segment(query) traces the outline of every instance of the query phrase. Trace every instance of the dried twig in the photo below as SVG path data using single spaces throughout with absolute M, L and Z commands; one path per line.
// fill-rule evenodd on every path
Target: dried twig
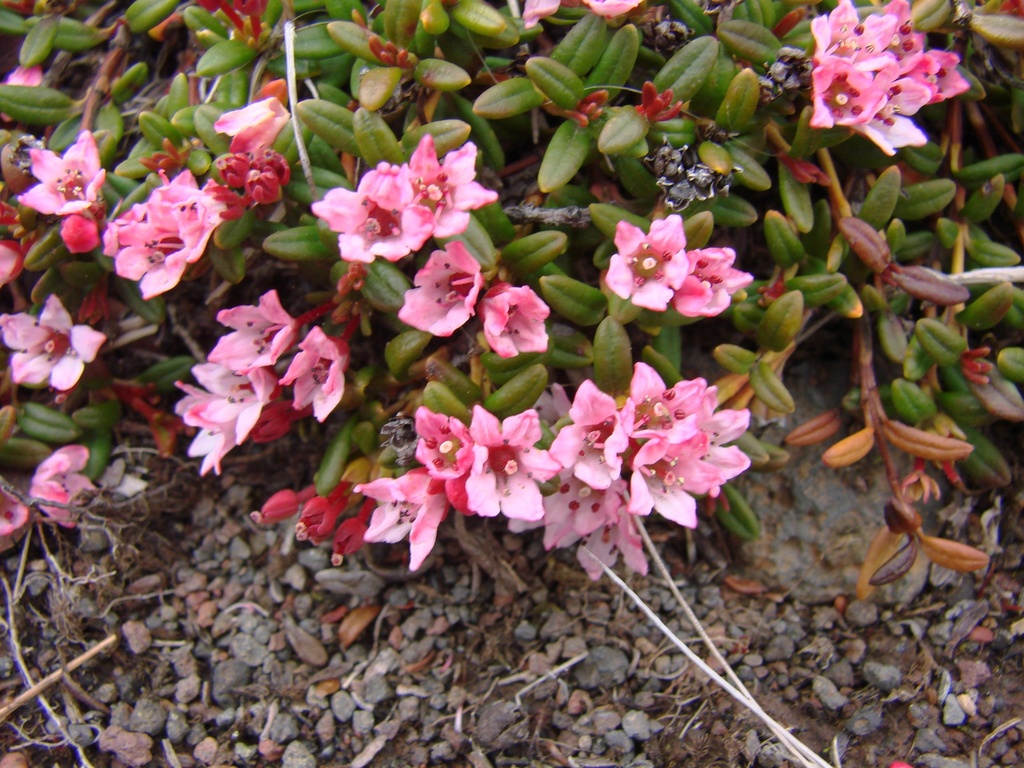
M 504 212 L 513 224 L 520 224 L 535 223 L 550 226 L 568 226 L 576 228 L 587 228 L 591 222 L 591 217 L 588 209 L 576 206 L 572 206 L 560 208 L 541 208 L 531 203 L 523 203 L 503 208 Z
M 8 642 L 16 665 L 22 678 L 29 687 L 25 695 L 31 691 L 38 703 L 56 727 L 67 744 L 71 745 L 78 755 L 79 764 L 85 768 L 94 768 L 82 747 L 76 743 L 42 691 L 65 674 L 66 668 L 50 675 L 38 684 L 41 687 L 37 689 L 21 652 L 14 612 L 15 603 L 8 579 L 4 575 L 0 580 L 4 590 L 7 602 Z M 100 649 L 112 641 L 116 643 L 116 636 L 111 636 L 72 662 L 73 665 L 77 660 L 79 665 L 98 653 Z M 9 715 L 5 706 L 2 717 Z M 23 697 L 19 696 L 11 706 Z M 25 702 L 21 702 L 16 705 L 19 707 Z
M 117 635 L 110 635 L 98 644 L 78 656 L 61 669 L 57 670 L 43 678 L 26 690 L 0 709 L 0 723 L 4 722 L 7 718 L 22 706 L 38 696 L 63 678 L 65 674 L 70 673 L 104 651 L 116 644 L 117 640 Z

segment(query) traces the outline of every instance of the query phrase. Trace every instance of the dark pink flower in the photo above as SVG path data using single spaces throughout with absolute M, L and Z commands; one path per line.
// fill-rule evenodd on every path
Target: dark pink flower
M 512 286 L 507 283 L 498 283 L 488 290 L 481 302 L 480 309 L 485 337 L 492 350 L 500 356 L 507 358 L 526 352 L 546 352 L 549 342 L 545 322 L 551 310 L 529 286 Z
M 611 258 L 605 280 L 612 292 L 638 306 L 657 311 L 665 310 L 688 273 L 690 266 L 685 254 L 686 241 L 681 216 L 672 215 L 664 219 L 653 221 L 648 234 L 626 221 L 620 221 L 616 228 L 615 243 L 617 251 Z
M 416 457 L 424 466 L 431 477 L 447 480 L 460 478 L 467 474 L 472 467 L 474 458 L 472 449 L 473 443 L 469 430 L 462 422 L 455 418 L 432 412 L 428 408 L 421 406 L 416 410 L 415 421 L 416 432 L 419 437 L 416 450 Z
M 33 477 L 29 493 L 34 498 L 51 501 L 67 505 L 71 504 L 79 493 L 86 490 L 95 490 L 93 483 L 81 473 L 88 463 L 89 452 L 86 447 L 79 445 L 70 445 L 58 449 L 38 466 Z M 67 510 L 47 505 L 40 505 L 40 509 L 53 519 L 63 525 L 70 526 L 74 524 L 72 513 Z
M 536 520 L 543 518 L 544 511 L 541 493 L 538 484 L 555 476 L 563 467 L 544 450 L 535 447 L 541 436 L 540 424 L 536 411 L 530 410 L 507 418 L 502 422 L 478 404 L 474 406 L 470 434 L 473 441 L 473 465 L 465 486 L 470 511 L 481 516 L 494 517 L 500 513 L 509 518 Z
M 345 380 L 344 375 L 349 363 L 349 348 L 347 342 L 340 338 L 327 336 L 320 327 L 313 327 L 299 346 L 300 352 L 295 356 L 280 383 L 286 385 L 294 384 L 294 408 L 301 409 L 312 404 L 314 417 L 322 423 L 338 405 L 344 393 Z
M 75 386 L 83 373 L 85 364 L 93 361 L 106 339 L 105 335 L 86 325 L 73 325 L 71 317 L 57 296 L 53 293 L 47 299 L 38 318 L 25 313 L 0 315 L 4 344 L 14 352 L 10 362 L 13 382 L 21 384 L 38 385 L 48 381 L 53 388 L 61 391 L 68 390 Z
M 109 224 L 104 235 L 104 254 L 114 257 L 115 271 L 119 276 L 138 281 L 143 297 L 147 299 L 166 292 L 178 284 L 187 266 L 198 261 L 202 257 L 212 232 L 222 221 L 227 207 L 215 194 L 215 189 L 209 184 L 200 191 L 193 175 L 187 170 L 180 173 L 169 183 L 164 175 L 162 186 L 156 188 L 145 203 L 137 204 Z
M 268 98 L 248 105 L 244 108 L 224 113 L 214 124 L 214 130 L 233 137 L 229 150 L 234 153 L 258 152 L 269 148 L 273 143 L 282 129 L 289 121 L 290 115 L 278 99 Z
M 239 374 L 244 374 L 254 369 L 274 365 L 282 354 L 290 349 L 297 337 L 298 329 L 295 319 L 283 309 L 276 289 L 272 289 L 261 296 L 257 306 L 245 305 L 218 312 L 217 322 L 235 330 L 221 338 L 208 356 L 209 362 L 220 364 Z
M 599 489 L 608 488 L 621 474 L 622 454 L 628 446 L 629 438 L 621 422 L 615 399 L 598 389 L 592 381 L 586 380 L 579 387 L 569 414 L 572 421 L 560 430 L 549 450 L 552 457 L 566 468 L 571 468 L 574 476 L 591 487 Z
M 690 251 L 686 254 L 690 264 L 690 272 L 676 291 L 672 301 L 673 308 L 685 317 L 713 316 L 722 313 L 730 304 L 732 295 L 752 282 L 754 275 L 732 268 L 736 255 L 733 249 L 713 247 Z
M 339 244 L 342 260 L 369 263 L 379 256 L 394 262 L 423 246 L 434 230 L 434 215 L 430 208 L 413 203 L 415 193 L 411 183 L 408 167 L 380 163 L 377 167 L 364 175 L 355 192 L 340 188 L 331 189 L 323 200 L 312 204 L 313 213 L 326 221 L 332 230 L 339 233 Z
M 484 282 L 480 264 L 470 254 L 462 243 L 454 241 L 447 244 L 443 251 L 434 251 L 422 269 L 417 272 L 414 281 L 416 287 L 406 292 L 404 303 L 398 314 L 399 319 L 417 329 L 429 332 L 435 336 L 448 337 L 469 320 L 476 313 L 476 301 Z
M 394 543 L 408 536 L 410 541 L 410 570 L 415 571 L 421 566 L 436 542 L 437 528 L 446 516 L 448 504 L 443 492 L 443 483 L 433 479 L 422 469 L 415 469 L 399 478 L 382 478 L 355 487 L 354 491 L 381 502 L 374 511 L 369 525 L 363 536 L 365 542 L 381 542 Z
M 438 162 L 433 135 L 425 134 L 409 161 L 410 177 L 414 192 L 414 202 L 431 208 L 434 213 L 434 237 L 449 237 L 464 232 L 469 222 L 469 210 L 476 209 L 494 202 L 498 199 L 497 193 L 485 188 L 475 181 L 477 148 L 471 141 L 462 147 L 447 154 L 442 164 Z

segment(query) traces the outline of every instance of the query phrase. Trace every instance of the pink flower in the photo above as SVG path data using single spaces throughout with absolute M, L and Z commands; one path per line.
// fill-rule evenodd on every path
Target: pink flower
M 231 153 L 255 153 L 269 148 L 273 143 L 284 126 L 289 122 L 290 115 L 277 98 L 269 98 L 255 102 L 241 109 L 225 113 L 214 123 L 214 130 L 233 137 L 230 146 Z
M 723 445 L 739 438 L 748 426 L 749 412 L 742 410 L 717 410 L 717 392 L 702 379 L 678 382 L 673 388 L 657 392 L 664 386 L 657 374 L 645 364 L 639 362 L 635 367 L 630 396 L 623 410 L 623 420 L 634 439 L 646 439 L 631 459 L 630 499 L 628 509 L 631 514 L 647 515 L 653 509 L 667 518 L 687 527 L 696 526 L 696 506 L 694 495 L 717 495 L 721 485 L 750 467 L 749 458 L 737 447 Z
M 642 0 L 583 0 L 583 3 L 595 14 L 607 18 L 611 18 L 625 14 L 637 7 Z
M 414 281 L 416 287 L 406 292 L 404 303 L 398 314 L 400 320 L 420 330 L 429 332 L 435 336 L 448 337 L 469 320 L 476 312 L 476 301 L 484 282 L 480 264 L 472 257 L 462 243 L 454 241 L 447 244 L 444 251 L 434 251 L 422 269 L 417 272 Z
M 99 193 L 105 179 L 105 171 L 101 167 L 97 146 L 91 132 L 82 131 L 75 143 L 68 148 L 62 158 L 50 150 L 29 148 L 32 174 L 41 182 L 17 197 L 20 203 L 44 214 L 62 216 L 61 236 L 71 253 L 86 253 L 99 244 L 98 221 L 103 218 L 104 202 Z
M 538 484 L 555 476 L 563 467 L 546 452 L 534 446 L 542 436 L 537 411 L 529 410 L 501 421 L 478 405 L 474 406 L 470 434 L 473 441 L 473 465 L 466 483 L 469 511 L 482 516 L 493 517 L 500 513 L 509 518 L 536 520 L 543 518 L 544 511 L 541 493 Z
M 104 235 L 104 254 L 114 257 L 116 274 L 138 282 L 144 299 L 148 299 L 165 292 L 177 285 L 188 265 L 197 262 L 202 256 L 214 229 L 221 223 L 227 206 L 214 196 L 214 187 L 209 184 L 200 191 L 193 175 L 185 169 L 169 183 L 163 175 L 163 186 L 157 187 L 145 203 L 137 204 L 109 224 Z
M 730 305 L 732 294 L 753 282 L 754 275 L 732 268 L 736 255 L 733 249 L 712 247 L 687 252 L 691 271 L 685 278 L 673 297 L 672 306 L 681 314 L 688 317 L 709 316 L 718 315 Z
M 47 299 L 38 319 L 26 313 L 0 315 L 4 343 L 15 352 L 11 360 L 12 380 L 18 384 L 38 385 L 48 381 L 54 389 L 65 391 L 75 386 L 84 371 L 85 364 L 93 361 L 107 336 L 86 325 L 73 325 L 71 317 L 57 296 L 52 293 Z
M 562 428 L 549 449 L 551 456 L 565 467 L 571 468 L 574 477 L 596 489 L 607 489 L 621 474 L 622 454 L 628 446 L 629 438 L 622 425 L 615 399 L 598 389 L 592 381 L 585 380 L 580 385 L 569 413 L 572 422 Z
M 76 496 L 82 491 L 95 489 L 93 483 L 81 473 L 88 463 L 89 451 L 85 446 L 71 445 L 59 449 L 38 465 L 32 480 L 29 493 L 31 497 L 55 502 L 66 505 L 71 504 Z M 57 522 L 67 526 L 73 525 L 72 513 L 67 510 L 52 506 L 40 505 L 40 509 Z
M 476 209 L 494 202 L 498 199 L 497 193 L 485 188 L 475 181 L 477 147 L 471 142 L 445 156 L 443 163 L 439 165 L 433 135 L 425 134 L 409 161 L 410 175 L 414 193 L 414 202 L 431 207 L 434 212 L 434 237 L 449 237 L 464 232 L 469 222 L 468 210 Z
M 339 232 L 339 244 L 342 259 L 353 262 L 371 263 L 378 256 L 393 262 L 422 247 L 434 230 L 434 212 L 426 206 L 414 204 L 415 193 L 410 180 L 410 172 L 407 166 L 395 166 L 383 162 L 363 176 L 355 192 L 340 188 L 330 190 L 322 201 L 312 204 L 313 213 L 326 221 L 333 231 Z
M 50 150 L 32 148 L 28 150 L 31 161 L 31 171 L 40 183 L 18 197 L 20 203 L 44 214 L 65 216 L 86 213 L 98 202 L 100 190 L 105 180 L 105 170 L 101 169 L 98 151 L 92 132 L 83 131 L 61 158 Z
M 327 336 L 320 327 L 313 327 L 299 346 L 301 351 L 295 356 L 280 383 L 286 385 L 294 384 L 294 407 L 298 410 L 312 403 L 314 416 L 322 423 L 338 405 L 342 399 L 345 383 L 344 374 L 349 362 L 349 345 L 341 338 Z
M 282 354 L 290 349 L 297 337 L 298 329 L 294 318 L 283 309 L 276 289 L 272 289 L 261 296 L 257 306 L 246 305 L 220 311 L 217 315 L 218 322 L 235 330 L 220 339 L 208 356 L 209 362 L 222 365 L 239 374 L 244 374 L 256 368 L 274 365 Z
M 696 500 L 685 488 L 685 478 L 676 468 L 680 461 L 692 458 L 693 454 L 704 454 L 708 437 L 695 430 L 683 441 L 670 443 L 663 440 L 650 440 L 640 447 L 632 461 L 633 472 L 630 481 L 630 499 L 627 512 L 637 515 L 649 515 L 652 509 L 668 519 L 682 526 L 692 528 L 696 527 Z
M 0 492 L 0 537 L 9 536 L 27 523 L 29 516 L 29 511 L 28 507 L 4 493 Z
M 618 251 L 612 256 L 605 279 L 608 286 L 619 297 L 630 300 L 634 305 L 663 312 L 689 272 L 690 266 L 685 254 L 686 241 L 680 216 L 672 215 L 664 219 L 654 221 L 647 235 L 640 228 L 621 220 L 616 227 L 615 244 Z
M 620 513 L 625 511 L 626 482 L 619 478 L 606 489 L 595 489 L 574 476 L 561 480 L 559 488 L 554 494 L 544 497 L 544 545 L 546 549 L 570 546 L 602 527 L 617 523 Z
M 540 297 L 528 286 L 514 287 L 506 283 L 497 283 L 482 298 L 480 309 L 485 337 L 494 352 L 505 359 L 526 352 L 546 352 L 548 345 L 548 336 L 544 321 L 550 315 L 550 310 Z
M 0 288 L 16 279 L 23 269 L 24 255 L 20 242 L 13 240 L 0 241 Z
M 614 567 L 620 552 L 628 568 L 642 575 L 647 575 L 648 566 L 644 552 L 642 540 L 639 534 L 635 521 L 630 514 L 619 513 L 616 521 L 608 524 L 590 534 L 583 540 L 583 544 L 603 563 L 609 567 Z M 603 572 L 599 565 L 580 549 L 577 558 L 592 580 L 598 580 Z
M 270 370 L 263 368 L 254 369 L 245 377 L 237 375 L 229 369 L 214 363 L 206 363 L 193 366 L 192 373 L 203 388 L 179 382 L 177 386 L 188 394 L 175 405 L 175 411 L 187 425 L 201 428 L 189 448 L 189 457 L 204 457 L 200 472 L 204 475 L 212 468 L 220 475 L 222 459 L 230 450 L 243 442 L 256 424 L 264 407 L 271 400 L 277 385 L 277 379 Z
M 37 65 L 28 68 L 19 66 L 10 72 L 4 81 L 4 84 L 11 85 L 17 85 L 33 87 L 40 85 L 43 79 L 43 73 L 41 65 Z M 11 121 L 10 116 L 0 112 L 0 119 Z
M 376 508 L 363 538 L 367 542 L 381 542 L 394 543 L 408 536 L 410 541 L 410 570 L 415 571 L 421 566 L 436 542 L 437 528 L 446 516 L 448 505 L 443 493 L 443 483 L 431 478 L 424 469 L 415 469 L 399 478 L 382 478 L 355 487 L 354 491 L 383 503 Z
M 561 4 L 559 0 L 526 0 L 522 16 L 525 28 L 529 29 L 536 25 L 540 19 L 547 17 L 556 13 Z
M 811 121 L 812 127 L 821 128 L 844 125 L 868 138 L 890 156 L 901 146 L 919 146 L 927 143 L 927 137 L 910 118 L 925 104 L 938 102 L 966 91 L 970 85 L 955 70 L 960 57 L 953 53 L 924 51 L 925 35 L 913 31 L 909 4 L 904 0 L 891 0 L 882 14 L 870 13 L 861 21 L 857 10 L 850 0 L 841 0 L 835 11 L 812 20 L 811 27 L 815 42 L 814 69 L 812 75 L 814 112 Z
M 650 365 L 636 362 L 627 401 L 622 410 L 622 422 L 627 433 L 634 439 L 645 439 L 654 438 L 671 444 L 687 440 L 697 429 L 692 417 L 698 409 L 706 388 L 704 380 L 682 380 L 671 388 L 666 388 L 664 381 Z
M 41 65 L 37 65 L 30 67 L 23 67 L 19 66 L 10 72 L 4 81 L 4 84 L 27 86 L 33 87 L 41 84 L 43 79 L 43 73 Z
M 472 449 L 473 443 L 469 430 L 462 422 L 455 418 L 432 412 L 428 408 L 421 406 L 416 410 L 415 421 L 416 432 L 419 437 L 416 450 L 416 457 L 424 466 L 432 478 L 447 480 L 456 479 L 467 474 L 473 465 L 474 457 Z

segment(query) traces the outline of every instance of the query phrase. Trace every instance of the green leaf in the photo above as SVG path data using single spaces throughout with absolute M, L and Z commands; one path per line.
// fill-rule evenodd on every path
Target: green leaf
M 567 110 L 574 109 L 583 96 L 584 90 L 583 82 L 579 78 L 569 67 L 550 58 L 534 56 L 527 61 L 525 67 L 527 74 L 537 88 L 557 106 Z
M 22 44 L 19 54 L 19 62 L 22 67 L 29 67 L 38 65 L 45 61 L 53 49 L 57 34 L 57 27 L 61 17 L 52 15 L 43 18 L 29 30 Z
M 180 0 L 136 0 L 124 11 L 124 17 L 132 33 L 137 34 L 147 32 L 171 16 L 178 6 Z
M 570 277 L 562 275 L 548 275 L 540 278 L 539 282 L 541 294 L 547 304 L 556 312 L 577 325 L 586 326 L 595 325 L 601 321 L 607 309 L 607 300 L 603 293 L 597 288 Z
M 574 122 L 568 121 L 561 124 L 554 134 L 544 155 L 538 174 L 538 185 L 541 191 L 546 193 L 551 192 L 569 183 L 583 165 L 592 147 L 592 138 L 587 130 L 579 128 Z
M 196 65 L 196 74 L 201 77 L 212 77 L 225 74 L 246 65 L 256 57 L 258 52 L 242 41 L 233 39 L 220 42 L 205 52 Z
M 626 153 L 638 142 L 645 138 L 650 127 L 649 121 L 632 106 L 626 106 L 619 108 L 613 108 L 610 119 L 605 123 L 598 138 L 598 149 L 602 154 L 611 155 L 617 155 Z
M 473 104 L 473 112 L 480 117 L 493 120 L 511 117 L 541 106 L 545 100 L 544 95 L 538 91 L 530 78 L 511 78 L 495 85 L 483 92 Z
M 13 120 L 33 125 L 54 125 L 67 119 L 77 111 L 75 102 L 68 96 L 58 90 L 40 86 L 0 85 L 0 111 L 10 116 Z
M 671 89 L 674 98 L 685 102 L 691 99 L 703 86 L 718 57 L 719 43 L 715 37 L 707 36 L 695 38 L 676 51 L 655 77 L 653 81 L 659 92 Z

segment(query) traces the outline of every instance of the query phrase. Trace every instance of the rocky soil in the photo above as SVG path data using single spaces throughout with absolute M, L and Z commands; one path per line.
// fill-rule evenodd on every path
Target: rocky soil
M 90 516 L 78 530 L 43 528 L 0 557 L 0 572 L 14 594 L 0 656 L 0 703 L 26 690 L 23 672 L 38 680 L 113 634 L 118 646 L 81 667 L 9 716 L 0 728 L 2 768 L 27 765 L 312 766 L 765 766 L 790 765 L 764 728 L 694 670 L 608 579 L 591 583 L 570 553 L 547 554 L 536 536 L 508 536 L 470 519 L 458 539 L 451 527 L 423 571 L 410 579 L 398 549 L 375 547 L 331 568 L 326 550 L 293 541 L 289 526 L 257 527 L 247 512 L 306 468 L 287 465 L 291 452 L 280 450 L 240 460 L 222 477 L 198 483 L 190 468 L 160 462 L 145 453 L 127 451 L 119 467 L 148 486 L 130 501 L 108 494 L 92 502 Z M 810 603 L 775 573 L 760 570 L 708 524 L 692 540 L 654 524 L 651 529 L 686 597 L 766 711 L 842 766 L 887 766 L 894 758 L 933 768 L 1024 764 L 1024 642 L 1020 608 L 1022 531 L 1019 498 L 1002 497 L 1001 553 L 984 579 L 924 569 L 905 606 L 852 601 L 845 571 L 804 563 L 806 579 L 827 602 Z M 683 639 L 695 639 L 662 582 L 633 575 L 628 581 Z

